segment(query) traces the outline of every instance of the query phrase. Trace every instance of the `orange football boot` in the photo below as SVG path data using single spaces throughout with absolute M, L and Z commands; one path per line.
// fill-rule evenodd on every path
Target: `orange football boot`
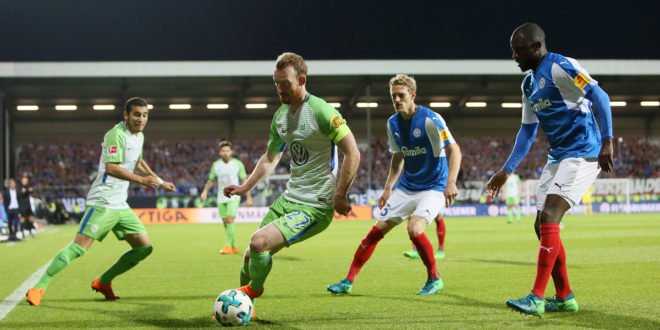
M 233 251 L 231 247 L 227 245 L 226 245 L 221 249 L 220 253 L 223 254 L 233 254 Z
M 32 288 L 27 291 L 26 295 L 27 299 L 27 302 L 34 306 L 39 306 L 44 292 L 44 291 L 45 290 L 41 289 Z
M 240 254 L 239 248 L 237 247 L 233 247 L 232 249 L 232 253 L 235 254 Z
M 100 278 L 97 278 L 92 282 L 91 287 L 92 289 L 104 295 L 106 300 L 116 300 L 120 298 L 120 297 L 115 295 L 112 289 L 112 284 L 107 284 L 103 283 L 98 279 Z

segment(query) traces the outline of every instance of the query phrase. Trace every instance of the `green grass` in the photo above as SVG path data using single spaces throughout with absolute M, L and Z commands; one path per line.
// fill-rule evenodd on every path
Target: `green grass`
M 410 242 L 400 226 L 387 235 L 357 278 L 351 295 L 331 296 L 325 287 L 345 277 L 357 245 L 372 225 L 372 221 L 334 222 L 323 234 L 276 254 L 264 296 L 256 302 L 257 319 L 250 322 L 248 326 L 284 328 L 335 328 L 339 329 L 408 328 L 513 328 L 528 327 L 551 328 L 660 328 L 660 222 L 657 214 L 647 215 L 568 216 L 561 234 L 567 253 L 569 277 L 581 310 L 577 313 L 547 314 L 542 318 L 521 315 L 506 308 L 504 300 L 522 297 L 530 291 L 535 274 L 538 243 L 529 218 L 523 218 L 523 224 L 507 224 L 504 218 L 447 218 L 446 259 L 439 261 L 439 270 L 445 284 L 444 290 L 434 296 L 416 296 L 426 278 L 422 262 L 405 259 L 401 252 L 410 248 Z M 47 290 L 40 308 L 22 302 L 0 322 L 0 328 L 147 328 L 158 327 L 191 328 L 220 326 L 211 318 L 214 298 L 223 290 L 238 287 L 238 273 L 242 258 L 236 255 L 225 256 L 218 254 L 225 237 L 220 225 L 151 225 L 146 228 L 155 247 L 154 253 L 134 269 L 114 280 L 115 291 L 122 299 L 109 303 L 88 287 L 92 280 L 114 262 L 129 246 L 110 235 L 104 242 L 94 244 L 87 255 L 75 261 L 58 275 Z M 48 230 L 32 240 L 11 245 L 0 244 L 0 297 L 6 297 L 72 239 L 75 232 L 75 226 L 59 226 Z M 238 224 L 237 229 L 239 244 L 246 246 L 251 233 L 257 228 L 257 224 Z M 433 225 L 426 231 L 435 247 L 436 241 Z M 555 293 L 551 280 L 546 294 L 551 296 Z

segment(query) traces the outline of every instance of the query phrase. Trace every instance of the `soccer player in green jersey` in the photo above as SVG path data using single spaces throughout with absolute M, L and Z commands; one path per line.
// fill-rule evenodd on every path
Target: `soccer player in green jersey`
M 513 223 L 513 214 L 515 210 L 517 223 L 520 223 L 521 219 L 520 200 L 521 182 L 520 178 L 516 173 L 512 173 L 508 178 L 503 187 L 503 194 L 507 206 L 508 216 L 508 223 Z
M 221 158 L 212 164 L 209 177 L 200 196 L 202 201 L 206 201 L 208 196 L 208 192 L 213 186 L 215 179 L 218 183 L 218 188 L 217 203 L 219 215 L 222 219 L 224 224 L 226 235 L 226 245 L 221 249 L 220 253 L 225 254 L 238 254 L 239 250 L 236 244 L 235 235 L 235 227 L 234 223 L 240 201 L 240 196 L 225 197 L 223 193 L 224 186 L 233 185 L 238 185 L 240 179 L 243 184 L 247 176 L 243 163 L 239 160 L 232 157 L 232 144 L 228 141 L 224 140 L 219 143 L 219 154 Z M 246 206 L 252 207 L 252 199 L 249 190 L 246 194 Z
M 111 230 L 119 240 L 125 240 L 131 247 L 117 262 L 92 282 L 91 287 L 104 295 L 107 300 L 114 300 L 120 298 L 113 293 L 111 282 L 114 278 L 132 268 L 149 255 L 153 249 L 145 228 L 138 217 L 130 208 L 126 201 L 130 181 L 152 188 L 161 187 L 168 191 L 176 191 L 173 183 L 164 181 L 154 173 L 142 157 L 142 151 L 144 136 L 142 132 L 148 120 L 148 110 L 146 101 L 133 97 L 126 102 L 123 113 L 124 121 L 117 124 L 105 134 L 102 149 L 97 177 L 92 184 L 88 193 L 85 212 L 73 242 L 56 254 L 45 273 L 34 287 L 27 291 L 27 301 L 34 306 L 39 306 L 45 289 L 55 276 L 73 260 L 85 254 L 95 240 L 102 241 Z M 135 169 L 140 175 L 133 174 Z
M 360 155 L 354 136 L 339 112 L 323 100 L 306 92 L 307 66 L 302 57 L 293 53 L 284 53 L 278 57 L 273 78 L 282 105 L 273 117 L 266 153 L 262 156 L 253 172 L 242 186 L 230 185 L 223 190 L 226 196 L 245 194 L 271 173 L 278 163 L 286 146 L 291 154 L 290 170 L 291 176 L 285 191 L 273 204 L 261 223 L 260 228 L 252 235 L 240 274 L 240 289 L 254 299 L 263 293 L 264 283 L 272 266 L 272 256 L 281 249 L 303 241 L 320 233 L 328 227 L 336 210 L 339 214 L 346 215 L 352 209 L 346 196 L 359 165 Z M 338 178 L 337 147 L 343 152 L 344 158 Z

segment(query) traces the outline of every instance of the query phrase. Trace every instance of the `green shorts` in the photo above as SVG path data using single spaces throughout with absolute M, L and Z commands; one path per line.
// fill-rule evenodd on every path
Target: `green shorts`
M 122 240 L 128 234 L 147 234 L 146 230 L 139 218 L 130 208 L 118 210 L 105 208 L 91 205 L 88 205 L 82 219 L 78 232 L 84 235 L 99 241 L 103 240 L 111 229 L 118 240 Z
M 520 200 L 519 196 L 516 196 L 512 197 L 506 197 L 506 204 L 509 205 L 516 205 L 520 204 Z
M 240 203 L 240 200 L 234 200 L 224 203 L 218 203 L 218 208 L 219 216 L 221 219 L 225 219 L 229 216 L 235 217 L 237 214 L 238 207 Z
M 286 240 L 288 246 L 305 240 L 320 233 L 328 227 L 332 221 L 334 214 L 334 209 L 322 209 L 314 207 L 291 202 L 280 196 L 270 208 L 260 225 L 261 228 L 271 223 L 276 226 L 283 235 Z

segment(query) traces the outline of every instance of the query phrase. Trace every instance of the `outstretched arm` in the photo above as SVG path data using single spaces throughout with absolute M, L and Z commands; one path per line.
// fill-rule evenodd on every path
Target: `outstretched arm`
M 224 188 L 223 192 L 226 197 L 231 197 L 231 195 L 242 195 L 254 188 L 256 185 L 270 175 L 277 165 L 281 157 L 282 153 L 268 150 L 265 154 L 261 156 L 254 170 L 241 186 L 231 185 Z
M 351 209 L 347 196 L 348 191 L 353 181 L 359 165 L 360 159 L 360 153 L 355 140 L 353 133 L 349 132 L 342 140 L 337 143 L 338 148 L 343 152 L 344 156 L 339 175 L 337 187 L 335 193 L 334 199 L 335 209 L 339 214 L 346 215 Z
M 497 197 L 502 186 L 506 181 L 509 175 L 515 171 L 522 160 L 526 155 L 531 147 L 537 133 L 538 123 L 532 123 L 528 124 L 522 124 L 517 136 L 512 153 L 501 170 L 493 175 L 486 185 L 486 192 L 492 197 Z

